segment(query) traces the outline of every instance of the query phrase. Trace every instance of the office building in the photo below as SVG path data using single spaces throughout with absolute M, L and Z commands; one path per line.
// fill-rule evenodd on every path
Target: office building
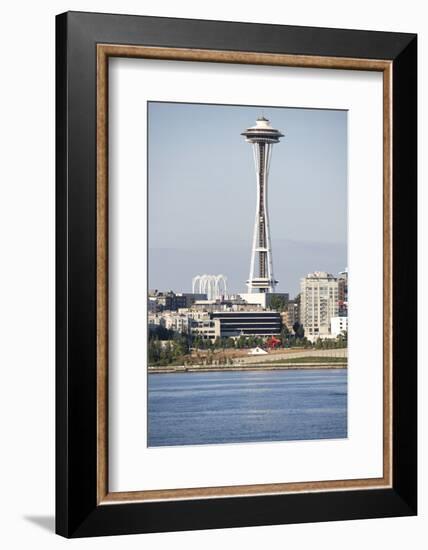
M 216 311 L 211 314 L 212 318 L 220 320 L 220 331 L 221 337 L 225 337 L 254 336 L 268 336 L 281 334 L 281 317 L 279 312 L 273 311 Z

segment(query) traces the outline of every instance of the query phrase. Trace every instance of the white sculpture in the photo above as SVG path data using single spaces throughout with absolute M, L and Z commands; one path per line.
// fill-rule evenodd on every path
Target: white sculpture
M 223 296 L 227 295 L 227 277 L 221 274 L 219 275 L 211 275 L 206 274 L 195 276 L 192 280 L 192 293 L 206 294 L 209 301 L 219 299 Z

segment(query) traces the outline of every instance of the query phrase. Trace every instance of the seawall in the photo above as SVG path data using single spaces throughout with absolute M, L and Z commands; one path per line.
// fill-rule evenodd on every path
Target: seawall
M 263 365 L 248 364 L 232 365 L 215 365 L 211 366 L 203 365 L 181 366 L 156 366 L 148 367 L 148 374 L 154 374 L 181 373 L 198 372 L 215 372 L 238 371 L 263 371 L 286 370 L 302 370 L 325 369 L 347 369 L 347 363 L 295 363 Z

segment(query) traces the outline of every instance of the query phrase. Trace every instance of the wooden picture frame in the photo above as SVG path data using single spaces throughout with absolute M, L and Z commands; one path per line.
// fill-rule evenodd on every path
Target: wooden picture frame
M 56 511 L 58 535 L 73 537 L 381 517 L 416 515 L 416 330 L 416 211 L 416 35 L 408 34 L 251 24 L 70 12 L 57 16 L 57 149 L 57 375 L 56 392 L 57 480 Z M 125 57 L 373 71 L 383 73 L 383 163 L 384 171 L 383 206 L 383 284 L 384 290 L 383 363 L 383 476 L 378 479 L 364 479 L 156 491 L 110 492 L 108 486 L 108 262 L 108 115 L 108 60 L 112 57 Z M 404 335 L 404 323 L 413 329 Z

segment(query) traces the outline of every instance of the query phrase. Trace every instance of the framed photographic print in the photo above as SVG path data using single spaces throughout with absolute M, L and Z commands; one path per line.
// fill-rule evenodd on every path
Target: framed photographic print
M 57 17 L 57 533 L 71 537 L 416 515 L 416 35 L 408 34 L 70 12 Z

